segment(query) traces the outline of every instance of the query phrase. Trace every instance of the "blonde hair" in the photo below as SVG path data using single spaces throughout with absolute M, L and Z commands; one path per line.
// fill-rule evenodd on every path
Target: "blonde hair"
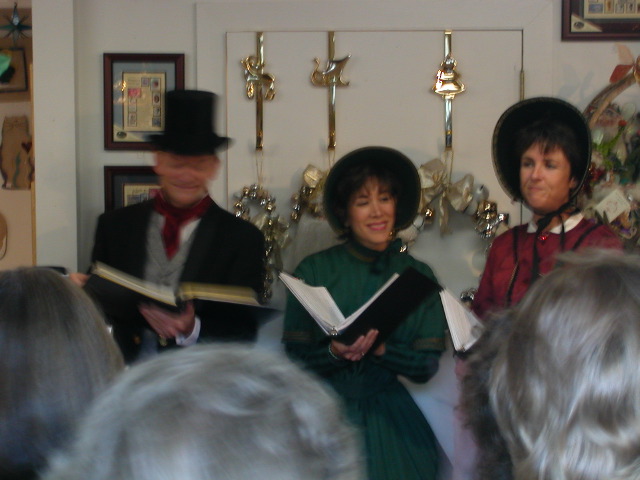
M 73 450 L 56 461 L 50 473 L 43 477 L 48 480 L 170 480 L 230 480 L 254 478 L 280 480 L 360 480 L 363 472 L 357 432 L 348 424 L 336 395 L 314 377 L 300 369 L 284 356 L 239 344 L 213 344 L 195 346 L 161 355 L 132 367 L 95 404 L 82 427 Z
M 640 478 L 640 295 L 640 261 L 638 257 L 604 252 L 586 251 L 581 254 L 565 254 L 559 257 L 563 265 L 535 284 L 512 314 L 512 331 L 496 357 L 490 380 L 490 400 L 513 460 L 515 478 L 519 480 L 611 480 Z

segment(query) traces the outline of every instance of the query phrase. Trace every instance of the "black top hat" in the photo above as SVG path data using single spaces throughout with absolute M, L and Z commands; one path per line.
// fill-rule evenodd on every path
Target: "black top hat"
M 562 123 L 572 130 L 577 140 L 577 148 L 579 152 L 579 165 L 572 165 L 572 175 L 578 183 L 572 194 L 572 199 L 578 193 L 587 176 L 591 157 L 591 134 L 586 120 L 582 113 L 572 105 L 560 99 L 549 97 L 536 97 L 521 101 L 508 108 L 499 119 L 494 130 L 492 143 L 493 163 L 497 177 L 506 193 L 514 200 L 522 201 L 523 197 L 520 188 L 520 159 L 515 152 L 515 144 L 518 131 L 534 122 L 548 118 Z
M 346 227 L 336 212 L 335 198 L 336 194 L 336 189 L 342 176 L 353 167 L 359 165 L 378 165 L 395 174 L 401 187 L 397 197 L 395 228 L 401 230 L 411 224 L 417 213 L 420 201 L 421 187 L 419 175 L 415 166 L 411 160 L 399 151 L 386 147 L 379 147 L 374 146 L 360 148 L 345 155 L 332 167 L 328 174 L 325 182 L 323 194 L 324 212 L 331 227 L 340 234 L 346 233 Z
M 163 133 L 151 135 L 147 139 L 159 150 L 166 151 L 182 155 L 194 155 L 211 154 L 228 146 L 230 138 L 218 136 L 214 130 L 215 105 L 217 96 L 213 92 L 192 90 L 174 90 L 166 93 L 165 100 L 165 128 Z

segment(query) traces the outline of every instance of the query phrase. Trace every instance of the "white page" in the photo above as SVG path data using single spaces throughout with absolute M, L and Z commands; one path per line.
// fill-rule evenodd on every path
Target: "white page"
M 454 344 L 454 348 L 458 351 L 464 351 L 470 348 L 474 344 L 478 337 L 482 327 L 482 325 L 475 315 L 470 310 L 464 307 L 448 290 L 444 289 L 439 292 L 449 327 L 450 333 Z
M 323 329 L 328 334 L 335 334 L 335 332 L 340 330 L 345 319 L 342 313 L 325 287 L 320 286 L 316 287 L 308 285 L 301 280 L 294 277 L 282 271 L 280 278 L 298 300 L 307 310 Z
M 399 273 L 394 273 L 384 285 L 365 303 L 345 319 L 342 313 L 332 297 L 326 288 L 322 286 L 316 287 L 308 285 L 302 281 L 282 271 L 280 278 L 323 329 L 328 334 L 333 335 L 340 333 L 350 325 L 399 277 Z

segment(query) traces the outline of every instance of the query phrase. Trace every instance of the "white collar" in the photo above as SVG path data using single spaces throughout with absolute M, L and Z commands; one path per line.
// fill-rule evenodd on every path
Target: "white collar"
M 564 221 L 564 231 L 567 232 L 571 230 L 577 226 L 583 218 L 583 214 L 579 212 L 573 215 L 572 215 Z M 535 233 L 537 230 L 537 225 L 532 219 L 528 224 L 527 233 Z M 559 234 L 562 230 L 562 224 L 559 224 L 554 227 L 548 231 L 548 233 Z

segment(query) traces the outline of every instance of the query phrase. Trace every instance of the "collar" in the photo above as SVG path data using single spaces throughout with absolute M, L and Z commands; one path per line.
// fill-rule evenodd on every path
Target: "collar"
M 564 222 L 564 229 L 566 233 L 571 230 L 577 226 L 583 218 L 583 214 L 580 212 L 576 212 L 575 214 L 570 216 Z M 537 229 L 536 223 L 532 219 L 527 226 L 527 233 L 536 233 Z M 549 233 L 556 234 L 560 234 L 562 230 L 562 226 L 560 223 L 547 232 Z
M 402 240 L 398 238 L 391 242 L 385 250 L 381 251 L 373 250 L 366 247 L 352 239 L 346 243 L 346 248 L 350 254 L 363 261 L 371 264 L 371 271 L 374 273 L 380 273 L 387 267 L 391 255 L 402 251 Z

